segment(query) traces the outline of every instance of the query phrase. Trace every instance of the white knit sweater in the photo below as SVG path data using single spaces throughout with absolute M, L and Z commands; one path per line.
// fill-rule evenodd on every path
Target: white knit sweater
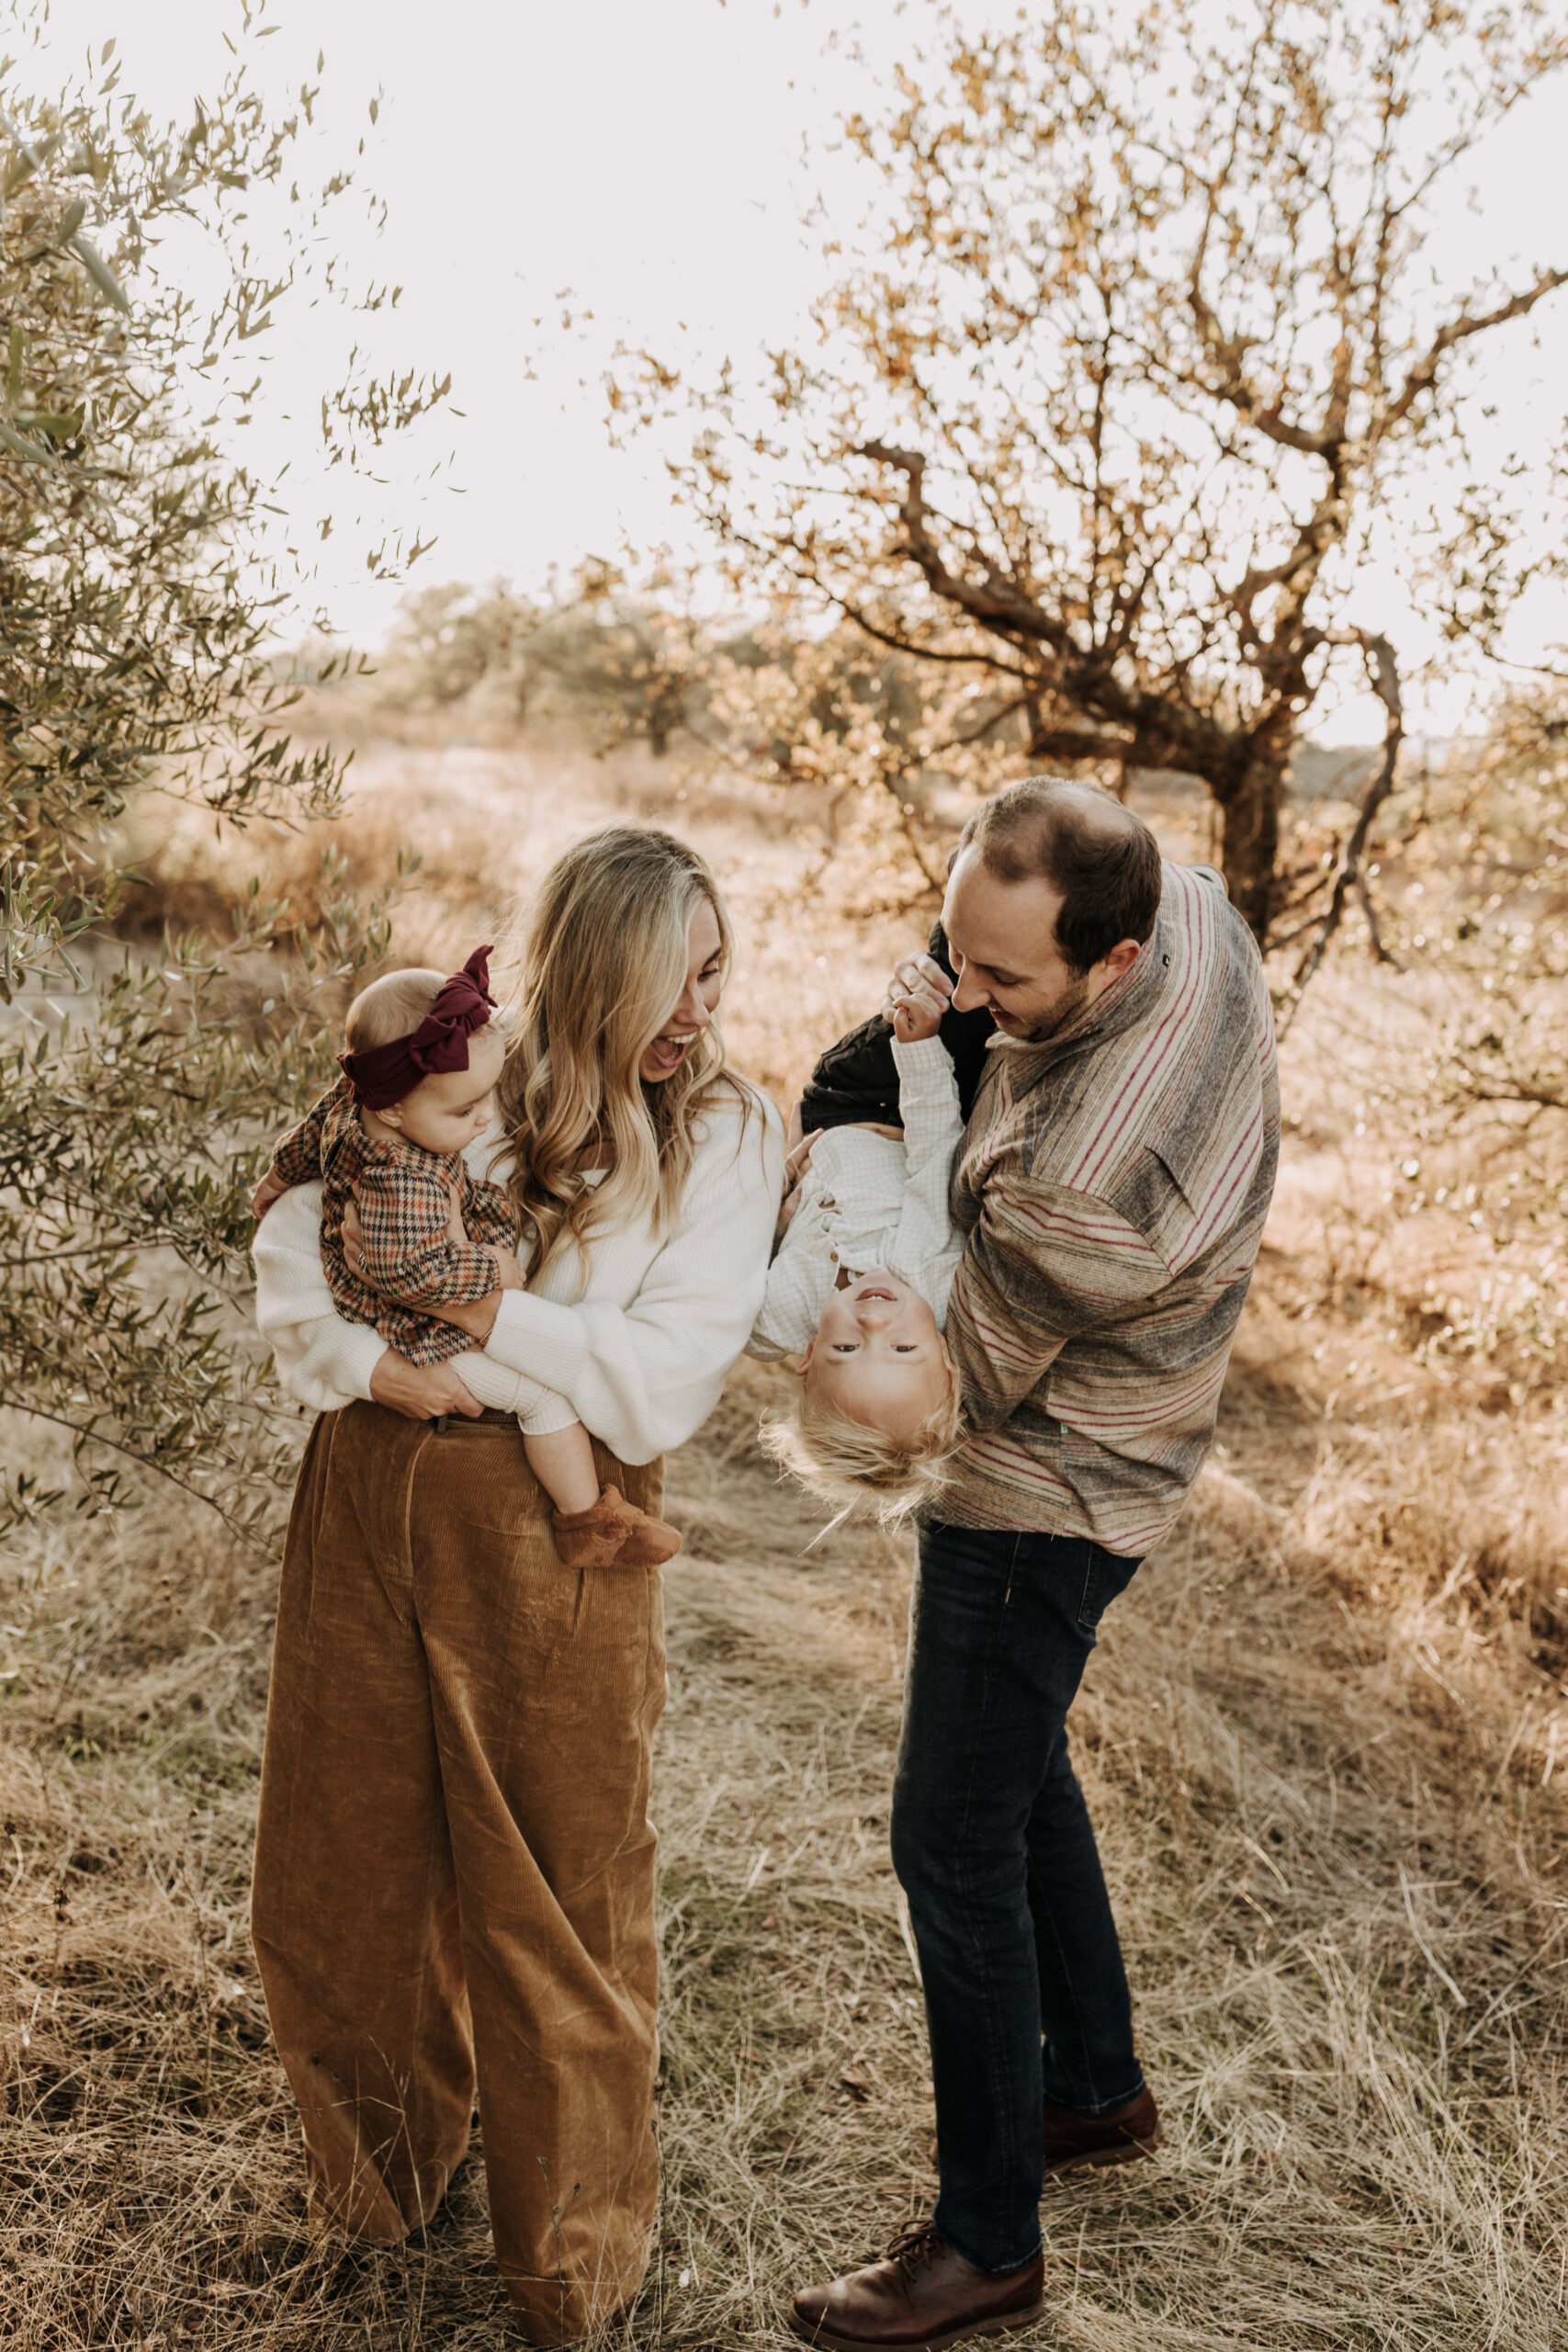
M 893 1043 L 905 1136 L 902 1142 L 852 1125 L 830 1129 L 814 1145 L 797 1208 L 768 1274 L 763 1304 L 747 1350 L 765 1361 L 806 1351 L 843 1269 L 855 1277 L 876 1270 L 898 1275 L 925 1299 L 942 1327 L 964 1241 L 948 1216 L 948 1199 L 953 1159 L 964 1129 L 952 1059 L 935 1038 L 908 1044 Z
M 716 1111 L 699 1140 L 678 1224 L 664 1236 L 655 1235 L 650 1217 L 592 1240 L 585 1284 L 572 1250 L 562 1251 L 536 1291 L 504 1291 L 486 1348 L 452 1358 L 451 1366 L 480 1403 L 560 1427 L 563 1417 L 537 1414 L 542 1390 L 552 1391 L 623 1463 L 641 1464 L 686 1441 L 710 1412 L 761 1306 L 781 1187 L 784 1146 L 778 1113 L 766 1102 L 742 1124 L 739 1112 Z M 321 1186 L 310 1183 L 288 1191 L 268 1210 L 253 1243 L 259 1328 L 274 1351 L 281 1384 L 299 1403 L 321 1412 L 369 1396 L 369 1382 L 385 1346 L 374 1329 L 339 1317 L 322 1271 L 320 1248 Z M 466 1155 L 476 1175 L 504 1181 L 504 1164 L 490 1168 L 499 1132 L 492 1128 Z

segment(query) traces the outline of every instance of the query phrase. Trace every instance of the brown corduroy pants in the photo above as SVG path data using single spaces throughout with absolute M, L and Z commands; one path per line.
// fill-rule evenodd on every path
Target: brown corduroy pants
M 300 2110 L 312 2198 L 358 2233 L 391 2244 L 433 2214 L 467 2148 L 477 2084 L 494 2244 L 507 2288 L 536 2343 L 572 2342 L 637 2291 L 644 2274 L 657 2199 L 655 1838 L 648 1815 L 651 1738 L 665 1700 L 660 1588 L 657 1572 L 566 1569 L 552 1546 L 548 1500 L 527 1467 L 514 1420 L 416 1424 L 366 1402 L 319 1419 L 300 1472 L 284 1559 L 263 1773 L 253 1914 L 255 1946 L 276 2041 Z M 596 1445 L 600 1476 L 657 1514 L 661 1464 L 626 1469 Z

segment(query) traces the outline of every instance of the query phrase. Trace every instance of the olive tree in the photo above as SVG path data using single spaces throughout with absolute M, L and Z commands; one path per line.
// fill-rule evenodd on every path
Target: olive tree
M 248 822 L 331 816 L 340 803 L 342 765 L 327 747 L 290 745 L 272 632 L 278 589 L 265 569 L 276 508 L 266 484 L 223 452 L 225 395 L 249 392 L 232 363 L 283 314 L 321 207 L 288 197 L 314 92 L 276 122 L 240 66 L 186 126 L 161 126 L 119 88 L 109 43 L 85 87 L 54 103 L 30 96 L 14 62 L 0 72 L 0 1396 L 7 1408 L 71 1432 L 82 1476 L 75 1505 L 93 1510 L 120 1498 L 126 1460 L 150 1465 L 200 1493 L 246 1531 L 264 1525 L 283 1438 L 243 1326 L 249 1189 L 266 1136 L 331 1066 L 323 1028 L 355 972 L 386 948 L 387 913 L 328 888 L 325 914 L 302 929 L 254 886 L 231 937 L 166 934 L 155 951 L 117 945 L 117 826 L 132 803 L 155 794 L 195 803 L 240 839 Z M 331 390 L 321 409 L 329 456 L 353 469 L 364 450 L 432 405 L 446 387 L 362 373 Z M 220 299 L 205 310 L 184 288 L 176 249 L 195 238 L 222 260 Z M 279 274 L 262 276 L 247 243 L 258 202 L 280 204 Z M 15 1469 L 0 1499 L 0 1523 L 62 1499 Z

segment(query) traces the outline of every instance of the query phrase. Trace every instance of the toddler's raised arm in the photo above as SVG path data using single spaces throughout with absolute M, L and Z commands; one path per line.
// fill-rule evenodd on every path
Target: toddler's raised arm
M 960 1246 L 948 1212 L 953 1163 L 964 1129 L 952 1056 L 935 1036 L 912 1044 L 895 1042 L 893 1051 L 899 1079 L 899 1102 L 904 1124 L 906 1167 L 903 1205 L 892 1256 L 895 1271 L 918 1283 L 919 1269 Z

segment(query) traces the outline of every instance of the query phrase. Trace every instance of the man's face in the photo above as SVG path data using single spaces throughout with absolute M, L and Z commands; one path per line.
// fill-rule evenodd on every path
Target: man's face
M 952 1003 L 959 1011 L 988 1007 L 1004 1035 L 1036 1043 L 1055 1035 L 1136 960 L 1137 943 L 1124 941 L 1085 974 L 1074 975 L 1057 944 L 1055 926 L 1064 900 L 1043 878 L 1009 883 L 987 869 L 973 844 L 961 852 L 951 872 L 942 920 L 957 978 Z

